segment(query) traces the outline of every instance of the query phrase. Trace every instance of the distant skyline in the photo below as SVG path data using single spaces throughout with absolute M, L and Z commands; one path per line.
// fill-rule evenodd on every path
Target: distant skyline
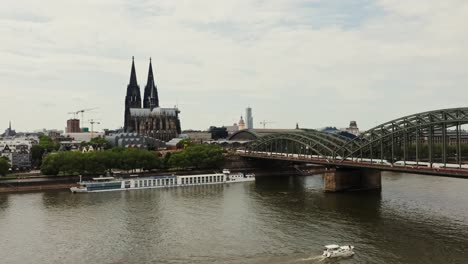
M 246 107 L 253 107 L 254 127 L 261 128 L 260 120 L 272 121 L 268 128 L 294 128 L 297 122 L 301 128 L 319 128 L 327 126 L 346 127 L 355 119 L 360 129 L 366 129 L 405 115 L 436 109 L 468 106 L 467 86 L 468 45 L 468 2 L 463 0 L 409 0 L 279 0 L 185 1 L 169 0 L 153 1 L 139 0 L 61 1 L 5 0 L 0 11 L 0 33 L 2 37 L 0 68 L 0 130 L 7 128 L 10 119 L 15 131 L 31 131 L 44 128 L 64 130 L 70 111 L 98 107 L 93 113 L 85 114 L 85 119 L 100 119 L 96 129 L 123 127 L 124 99 L 130 76 L 131 59 L 134 55 L 138 82 L 143 90 L 147 77 L 149 60 L 151 56 L 161 107 L 179 106 L 182 129 L 205 129 L 212 125 L 231 125 L 238 122 Z

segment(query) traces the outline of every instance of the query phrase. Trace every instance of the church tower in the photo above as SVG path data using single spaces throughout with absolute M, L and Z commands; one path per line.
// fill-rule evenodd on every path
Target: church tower
M 242 116 L 241 116 L 239 121 L 238 124 L 238 129 L 241 130 L 245 129 L 246 127 L 245 128 L 245 123 Z
M 134 57 L 132 57 L 132 65 L 131 72 L 130 81 L 127 87 L 127 91 L 125 99 L 125 104 L 124 127 L 124 132 L 135 132 L 135 125 L 130 116 L 130 108 L 141 108 L 141 101 L 140 88 L 137 83 L 136 72 L 134 62 Z
M 152 109 L 156 107 L 159 107 L 159 101 L 157 89 L 157 86 L 155 85 L 153 72 L 151 58 L 150 59 L 148 78 L 147 83 L 145 87 L 144 95 L 143 108 L 148 108 Z

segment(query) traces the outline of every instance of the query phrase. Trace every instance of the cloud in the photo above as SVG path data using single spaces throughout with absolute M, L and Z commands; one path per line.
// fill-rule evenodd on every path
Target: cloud
M 252 106 L 256 120 L 276 121 L 272 126 L 284 128 L 293 127 L 297 121 L 303 127 L 346 126 L 351 119 L 368 128 L 400 116 L 432 109 L 465 105 L 464 88 L 468 83 L 468 78 L 464 69 L 468 61 L 468 35 L 465 28 L 468 3 L 461 0 L 436 1 L 432 0 L 351 0 L 346 2 L 335 0 L 207 1 L 126 1 L 122 0 L 86 1 L 6 1 L 7 8 L 0 11 L 0 35 L 5 36 L 0 47 L 0 76 L 3 83 L 2 92 L 8 100 L 0 105 L 0 111 L 9 111 L 25 104 L 32 108 L 40 108 L 42 118 L 33 118 L 20 112 L 0 120 L 1 124 L 13 119 L 20 130 L 48 127 L 64 127 L 68 112 L 84 106 L 101 106 L 102 121 L 109 128 L 121 127 L 123 120 L 123 103 L 130 70 L 131 56 L 135 56 L 140 88 L 145 86 L 149 56 L 153 58 L 161 104 L 170 107 L 177 101 L 181 102 L 183 128 L 203 129 L 211 125 L 229 124 L 238 119 L 248 105 Z M 55 107 L 43 107 L 44 102 L 51 103 Z

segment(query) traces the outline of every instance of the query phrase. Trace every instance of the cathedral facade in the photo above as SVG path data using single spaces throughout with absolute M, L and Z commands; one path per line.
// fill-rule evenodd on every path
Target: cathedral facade
M 176 108 L 161 108 L 159 105 L 159 100 L 157 88 L 155 84 L 151 60 L 150 61 L 147 83 L 145 87 L 143 99 L 141 97 L 140 88 L 137 82 L 134 60 L 132 57 L 132 63 L 130 81 L 127 87 L 127 91 L 125 99 L 124 128 L 124 131 L 128 133 L 137 133 L 146 136 L 164 141 L 168 141 L 178 136 L 181 132 L 181 127 L 179 117 L 180 111 Z

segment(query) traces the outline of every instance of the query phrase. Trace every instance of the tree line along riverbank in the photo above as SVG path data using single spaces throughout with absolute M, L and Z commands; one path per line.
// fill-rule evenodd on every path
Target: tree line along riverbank
M 118 171 L 121 177 L 129 177 L 131 173 L 138 172 L 139 175 L 150 174 L 159 174 L 192 172 L 203 171 L 211 171 L 222 167 L 226 154 L 219 146 L 213 145 L 187 145 L 185 149 L 177 152 L 168 152 L 164 155 L 157 151 L 152 151 L 140 149 L 115 148 L 90 152 L 66 151 L 53 152 L 46 155 L 41 161 L 40 172 L 30 176 L 27 174 L 21 175 L 16 175 L 10 174 L 0 179 L 0 192 L 34 191 L 38 190 L 65 189 L 76 185 L 78 179 L 78 175 L 82 175 L 84 179 L 90 179 L 97 176 Z
M 94 175 L 103 174 L 112 170 L 133 171 L 143 171 L 175 169 L 188 169 L 186 168 L 200 169 L 217 168 L 222 165 L 224 158 L 223 151 L 219 146 L 213 145 L 189 145 L 183 150 L 176 152 L 168 152 L 164 156 L 159 152 L 140 149 L 117 148 L 83 153 L 70 151 L 53 153 L 49 154 L 42 160 L 41 169 L 42 174 L 47 175 L 72 175 L 76 174 L 85 175 Z

